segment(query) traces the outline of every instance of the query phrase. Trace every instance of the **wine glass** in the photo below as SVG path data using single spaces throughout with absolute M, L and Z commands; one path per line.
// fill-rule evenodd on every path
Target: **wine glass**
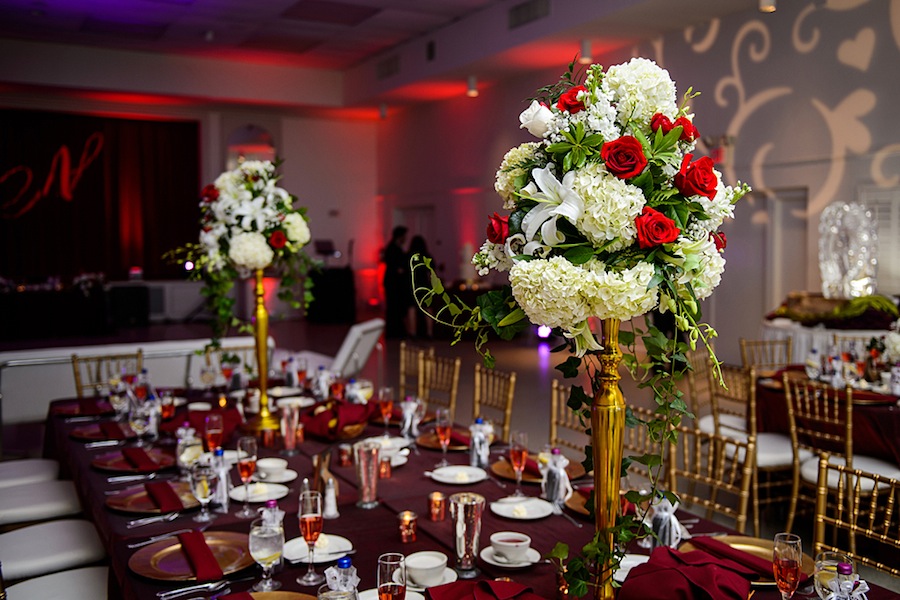
M 201 512 L 194 516 L 193 520 L 197 522 L 209 522 L 217 517 L 209 512 L 208 505 L 212 499 L 218 482 L 218 476 L 215 470 L 209 464 L 197 463 L 190 469 L 190 480 L 192 493 L 201 505 Z
M 516 487 L 513 497 L 520 497 L 525 496 L 521 490 L 521 482 L 523 473 L 528 456 L 528 442 L 527 433 L 520 431 L 513 431 L 510 436 L 509 447 L 509 459 L 516 477 Z
M 308 571 L 303 577 L 297 579 L 297 583 L 306 586 L 312 586 L 322 583 L 325 579 L 323 575 L 315 572 L 314 567 L 313 555 L 314 547 L 321 533 L 323 527 L 322 504 L 322 494 L 317 491 L 301 492 L 300 498 L 299 519 L 301 533 L 308 545 Z
M 129 411 L 129 397 L 124 386 L 119 379 L 111 379 L 109 384 L 110 392 L 108 400 L 116 413 L 115 420 L 122 421 L 126 416 Z
M 252 587 L 253 591 L 267 592 L 276 590 L 281 587 L 281 582 L 272 580 L 271 575 L 274 566 L 281 557 L 285 541 L 283 528 L 278 524 L 267 522 L 262 519 L 257 519 L 251 523 L 249 538 L 249 550 L 252 557 L 263 569 L 263 578 Z
M 449 466 L 447 459 L 447 450 L 449 445 L 452 426 L 452 422 L 450 418 L 450 414 L 448 409 L 441 408 L 436 410 L 435 415 L 435 431 L 442 450 L 442 460 L 434 467 L 439 468 Z
M 207 451 L 212 452 L 218 447 L 222 446 L 223 436 L 223 416 L 219 413 L 210 413 L 205 418 L 205 424 L 204 435 L 207 446 Z
M 204 390 L 209 391 L 215 383 L 217 376 L 217 370 L 210 365 L 201 367 L 200 374 L 200 380 Z
M 244 487 L 244 495 L 245 495 L 243 508 L 234 515 L 240 518 L 254 518 L 258 513 L 250 508 L 249 503 L 249 483 L 256 469 L 256 465 L 258 448 L 256 438 L 252 436 L 244 436 L 239 438 L 237 446 L 238 460 L 237 466 L 240 477 Z
M 144 434 L 146 434 L 150 427 L 153 410 L 153 405 L 149 402 L 134 401 L 130 403 L 129 418 L 129 426 L 135 433 L 137 437 L 135 446 L 140 448 L 146 445 L 143 438 Z
M 801 538 L 795 534 L 787 533 L 777 533 L 774 540 L 773 567 L 775 579 L 783 600 L 790 600 L 797 588 L 799 583 L 802 554 Z
M 377 580 L 378 600 L 404 600 L 406 595 L 407 578 L 405 560 L 404 555 L 399 553 L 386 553 L 379 556 L 377 566 Z
M 378 393 L 378 404 L 385 428 L 384 435 L 385 439 L 389 437 L 388 427 L 393 407 L 393 387 L 380 387 Z

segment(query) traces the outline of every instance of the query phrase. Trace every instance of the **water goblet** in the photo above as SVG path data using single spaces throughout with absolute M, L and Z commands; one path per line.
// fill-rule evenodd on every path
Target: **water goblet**
M 447 459 L 447 452 L 450 440 L 452 425 L 450 414 L 448 409 L 441 408 L 436 410 L 435 415 L 435 430 L 442 452 L 442 460 L 434 467 L 439 468 L 449 466 Z
M 238 459 L 237 463 L 239 475 L 244 487 L 244 503 L 242 508 L 234 515 L 240 518 L 254 518 L 258 513 L 250 508 L 249 501 L 249 483 L 256 469 L 256 464 L 258 451 L 258 447 L 256 438 L 252 436 L 243 436 L 238 441 L 237 447 Z
M 405 559 L 404 555 L 399 553 L 386 553 L 379 556 L 377 566 L 377 582 L 378 600 L 404 600 L 406 595 L 407 577 Z
M 390 418 L 392 413 L 394 392 L 392 387 L 380 387 L 378 393 L 378 404 L 381 416 L 385 426 L 384 437 L 389 438 L 389 430 L 388 432 Z
M 526 462 L 528 458 L 528 440 L 527 433 L 520 431 L 513 431 L 510 436 L 509 447 L 509 459 L 515 474 L 516 480 L 516 489 L 512 496 L 519 497 L 525 496 L 521 490 L 521 482 Z
M 263 569 L 263 578 L 252 587 L 253 591 L 267 592 L 276 590 L 281 587 L 281 582 L 272 580 L 271 576 L 274 566 L 281 558 L 285 541 L 283 528 L 278 524 L 271 523 L 261 519 L 256 519 L 251 525 L 249 539 L 249 548 L 251 556 Z
M 222 446 L 224 426 L 222 414 L 218 413 L 210 413 L 205 418 L 204 438 L 207 444 L 207 451 L 212 452 L 218 447 Z
M 800 577 L 800 569 L 802 558 L 802 551 L 801 538 L 795 534 L 787 533 L 777 533 L 774 539 L 773 562 L 774 577 L 778 588 L 782 596 L 782 600 L 788 600 L 792 597 L 798 586 Z
M 135 444 L 136 447 L 142 447 L 146 446 L 143 436 L 149 431 L 153 412 L 153 405 L 149 402 L 144 402 L 136 401 L 130 403 L 129 416 L 129 426 L 137 436 Z
M 313 554 L 315 545 L 322 531 L 323 526 L 322 503 L 322 494 L 317 491 L 302 492 L 300 496 L 299 521 L 301 533 L 308 546 L 308 569 L 305 575 L 297 579 L 298 585 L 311 586 L 321 584 L 325 579 L 323 575 L 315 572 L 314 567 Z
M 192 493 L 201 505 L 201 511 L 192 518 L 197 522 L 209 522 L 217 517 L 208 511 L 208 506 L 214 496 L 218 481 L 218 474 L 209 464 L 197 463 L 191 468 L 190 475 L 190 480 Z

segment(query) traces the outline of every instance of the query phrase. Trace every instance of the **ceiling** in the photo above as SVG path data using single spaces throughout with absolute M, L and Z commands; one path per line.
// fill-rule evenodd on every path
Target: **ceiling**
M 622 45 L 755 6 L 755 0 L 517 0 L 0 0 L 0 39 L 61 44 L 284 66 L 299 69 L 334 71 L 363 81 L 346 101 L 348 105 L 417 100 L 416 86 L 456 78 L 463 83 L 466 74 L 477 73 L 480 78 L 508 76 L 516 69 L 533 69 L 566 64 L 579 50 L 581 39 L 593 39 L 595 51 Z M 366 72 L 384 70 L 386 57 L 416 43 L 420 54 L 434 54 L 434 39 L 440 40 L 438 48 L 444 52 L 441 61 L 408 70 L 394 82 L 366 81 Z

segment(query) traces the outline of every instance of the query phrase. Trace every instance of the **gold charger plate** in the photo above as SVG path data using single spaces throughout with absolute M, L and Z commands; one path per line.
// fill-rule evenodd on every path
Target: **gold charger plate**
M 180 541 L 175 537 L 139 549 L 128 561 L 129 568 L 137 574 L 153 579 L 167 581 L 186 581 L 197 580 L 182 549 Z M 249 535 L 243 532 L 204 532 L 205 539 L 225 576 L 238 571 L 256 563 L 249 553 Z
M 437 436 L 434 432 L 429 432 L 419 436 L 416 441 L 418 445 L 428 449 L 441 450 L 441 446 Z M 448 447 L 448 451 L 465 451 L 469 449 L 467 445 L 454 443 L 452 439 Z M 458 431 L 458 433 L 465 435 L 462 431 Z
M 770 539 L 756 538 L 740 535 L 715 536 L 715 539 L 735 549 L 763 559 L 771 561 L 773 556 L 774 542 Z M 812 558 L 804 553 L 801 560 L 801 572 L 808 577 L 813 577 L 815 569 L 815 564 Z M 776 586 L 774 575 L 769 579 L 761 579 L 751 583 L 755 586 Z M 689 540 L 679 547 L 679 551 L 686 552 L 696 549 Z
M 515 481 L 515 473 L 510 462 L 505 460 L 501 460 L 494 463 L 490 466 L 491 471 L 497 476 L 508 480 Z M 565 468 L 570 480 L 579 478 L 585 475 L 584 467 L 579 463 L 570 462 Z M 540 483 L 543 477 L 524 471 L 522 477 L 522 483 Z
M 153 502 L 143 485 L 122 490 L 106 499 L 106 504 L 109 508 L 130 513 L 151 513 L 158 514 L 162 512 Z M 188 482 L 168 482 L 183 504 L 184 509 L 190 509 L 199 506 L 199 502 L 191 492 Z
M 95 468 L 104 470 L 122 472 L 139 472 L 125 457 L 120 450 L 96 457 L 91 463 Z M 175 457 L 157 448 L 150 448 L 145 451 L 159 466 L 158 470 L 164 469 L 175 465 Z
M 565 501 L 565 506 L 574 512 L 585 517 L 589 517 L 590 513 L 586 507 L 587 500 L 590 492 L 586 493 L 576 489 L 570 497 L 570 498 Z
M 70 437 L 77 440 L 88 441 L 101 441 L 109 439 L 117 439 L 128 440 L 133 439 L 137 436 L 129 426 L 119 424 L 124 437 L 120 438 L 108 438 L 97 423 L 81 426 L 74 429 L 70 432 Z

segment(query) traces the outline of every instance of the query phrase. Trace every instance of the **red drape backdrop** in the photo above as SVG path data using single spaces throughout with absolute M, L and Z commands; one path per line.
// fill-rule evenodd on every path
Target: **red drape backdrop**
M 36 283 L 57 276 L 65 286 L 81 273 L 103 273 L 108 280 L 125 280 L 131 267 L 142 267 L 146 279 L 183 278 L 182 270 L 161 260 L 163 252 L 197 239 L 199 178 L 199 124 L 195 121 L 146 121 L 59 113 L 0 109 L 0 278 L 25 283 Z

